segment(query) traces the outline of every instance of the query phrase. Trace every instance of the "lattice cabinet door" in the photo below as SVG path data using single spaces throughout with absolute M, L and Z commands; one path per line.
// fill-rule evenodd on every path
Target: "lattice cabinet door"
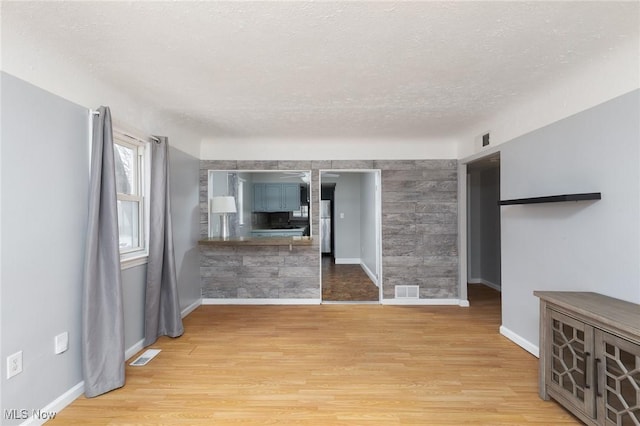
M 596 409 L 593 388 L 593 370 L 588 366 L 592 365 L 594 328 L 586 324 L 554 310 L 550 310 L 549 333 L 550 343 L 547 347 L 549 360 L 546 373 L 549 392 L 556 398 L 561 398 L 590 418 L 596 418 Z
M 598 399 L 598 411 L 604 422 L 601 424 L 620 426 L 640 426 L 640 345 L 631 342 L 597 329 L 595 334 L 596 350 L 596 368 L 598 372 L 598 385 L 596 390 Z

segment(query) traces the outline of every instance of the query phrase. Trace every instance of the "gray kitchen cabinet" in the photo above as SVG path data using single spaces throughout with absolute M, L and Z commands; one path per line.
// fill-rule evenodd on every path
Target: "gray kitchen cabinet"
M 278 211 L 282 210 L 283 199 L 283 191 L 282 184 L 265 184 L 264 197 L 264 201 L 265 211 Z
M 577 292 L 551 292 L 541 291 L 533 293 L 540 298 L 540 398 L 545 399 L 553 398 L 588 425 L 640 426 L 640 305 L 593 293 Z
M 293 183 L 255 183 L 253 186 L 253 212 L 267 212 L 292 211 L 300 209 L 300 185 Z
M 300 210 L 300 206 L 301 190 L 299 184 L 290 184 L 286 183 L 282 185 L 282 195 L 283 205 L 284 211 L 289 211 Z
M 265 183 L 258 183 L 253 185 L 253 202 L 252 211 L 257 212 L 262 212 L 266 211 L 265 200 Z

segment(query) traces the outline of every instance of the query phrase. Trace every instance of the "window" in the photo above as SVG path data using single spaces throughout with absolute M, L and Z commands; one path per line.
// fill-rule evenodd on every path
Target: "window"
M 119 238 L 119 246 L 123 268 L 145 263 L 148 254 L 147 245 L 148 205 L 146 195 L 148 191 L 147 157 L 148 143 L 127 134 L 114 130 L 114 148 L 117 202 Z
M 295 218 L 307 218 L 309 215 L 309 206 L 307 205 L 301 205 L 299 210 L 295 210 L 291 212 L 291 216 Z

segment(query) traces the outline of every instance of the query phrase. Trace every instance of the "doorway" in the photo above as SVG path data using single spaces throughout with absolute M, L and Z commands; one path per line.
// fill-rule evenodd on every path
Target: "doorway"
M 500 298 L 501 286 L 501 234 L 500 207 L 498 203 L 500 199 L 500 156 L 499 152 L 467 164 L 467 284 L 467 291 L 470 303 L 482 301 L 488 298 Z
M 332 170 L 320 171 L 320 232 L 322 265 L 320 273 L 321 277 L 322 303 L 380 303 L 382 295 L 381 238 L 381 199 L 380 170 Z

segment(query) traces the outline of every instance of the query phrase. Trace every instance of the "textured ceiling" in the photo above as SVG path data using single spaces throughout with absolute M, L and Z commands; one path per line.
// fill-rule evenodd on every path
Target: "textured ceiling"
M 63 60 L 75 62 L 142 103 L 169 114 L 175 121 L 202 128 L 210 137 L 267 138 L 390 138 L 427 138 L 449 136 L 488 117 L 576 68 L 605 57 L 617 45 L 639 37 L 638 3 L 594 2 L 287 2 L 12 2 L 2 1 L 2 25 L 40 41 Z

